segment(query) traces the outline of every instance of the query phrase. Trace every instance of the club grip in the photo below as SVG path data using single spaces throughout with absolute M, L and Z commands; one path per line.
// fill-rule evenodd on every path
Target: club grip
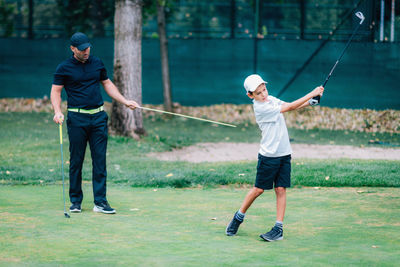
M 62 132 L 62 124 L 59 124 L 59 129 L 60 143 L 61 145 L 63 143 Z
M 319 104 L 320 102 L 320 95 L 319 95 L 317 96 L 316 96 L 310 99 L 309 102 L 310 106 L 314 106 Z

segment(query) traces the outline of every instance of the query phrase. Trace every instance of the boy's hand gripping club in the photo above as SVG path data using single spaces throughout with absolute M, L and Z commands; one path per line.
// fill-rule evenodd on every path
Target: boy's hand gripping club
M 364 22 L 365 18 L 362 12 L 356 12 L 355 15 L 361 20 L 353 32 L 347 43 L 340 56 L 337 60 L 327 76 L 325 81 L 323 85 L 321 86 L 325 88 L 326 85 L 329 80 L 330 77 L 335 69 L 337 65 L 340 61 L 342 57 L 347 49 L 355 34 L 358 30 L 362 23 Z M 318 105 L 320 102 L 320 97 L 322 96 L 316 96 L 309 100 L 309 102 L 311 106 Z

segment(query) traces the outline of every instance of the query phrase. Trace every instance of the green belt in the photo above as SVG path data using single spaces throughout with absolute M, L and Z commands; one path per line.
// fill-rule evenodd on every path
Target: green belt
M 90 109 L 90 110 L 78 108 L 68 108 L 68 111 L 81 113 L 90 114 L 95 114 L 99 112 L 104 110 L 104 108 L 105 107 L 101 106 L 95 109 Z

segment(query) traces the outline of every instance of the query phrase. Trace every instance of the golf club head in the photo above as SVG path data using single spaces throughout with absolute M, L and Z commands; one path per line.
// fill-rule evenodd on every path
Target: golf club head
M 361 25 L 365 19 L 365 18 L 362 12 L 359 11 L 354 14 L 361 20 L 360 23 Z
M 68 213 L 64 212 L 64 214 L 66 218 L 70 218 L 70 215 Z

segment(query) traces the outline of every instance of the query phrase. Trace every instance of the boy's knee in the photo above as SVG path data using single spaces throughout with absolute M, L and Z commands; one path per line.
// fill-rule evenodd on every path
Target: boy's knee
M 265 190 L 260 188 L 254 187 L 253 190 L 254 194 L 258 195 L 257 196 L 261 195 L 264 191 Z
M 276 187 L 275 190 L 276 194 L 280 194 L 279 195 L 287 193 L 286 192 L 286 188 L 282 187 Z

